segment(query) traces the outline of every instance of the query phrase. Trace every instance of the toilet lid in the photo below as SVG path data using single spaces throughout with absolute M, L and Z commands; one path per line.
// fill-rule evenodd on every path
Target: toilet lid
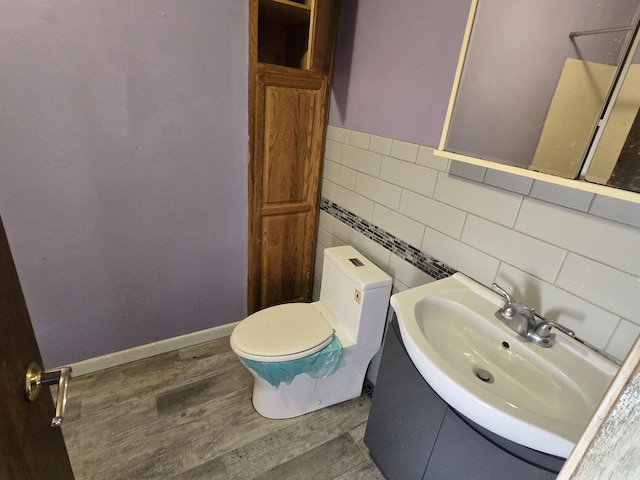
M 310 304 L 298 303 L 292 303 L 267 308 L 251 315 L 237 325 L 231 336 L 231 343 L 239 355 L 248 359 L 266 362 L 288 361 L 310 355 L 322 349 L 332 341 L 334 331 L 319 310 Z

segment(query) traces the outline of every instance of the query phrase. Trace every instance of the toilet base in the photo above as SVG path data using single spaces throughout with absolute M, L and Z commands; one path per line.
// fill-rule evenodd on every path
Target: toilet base
M 252 400 L 255 410 L 262 416 L 272 419 L 282 419 L 296 417 L 332 405 L 355 398 L 361 395 L 365 375 L 368 362 L 361 367 L 356 368 L 348 363 L 330 377 L 315 379 L 306 374 L 300 374 L 288 385 L 282 383 L 276 388 L 250 370 L 254 378 L 254 384 Z

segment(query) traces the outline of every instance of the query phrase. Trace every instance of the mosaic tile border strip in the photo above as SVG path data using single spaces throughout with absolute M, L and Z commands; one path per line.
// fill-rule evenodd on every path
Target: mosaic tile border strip
M 322 197 L 321 202 L 320 209 L 335 218 L 348 225 L 355 230 L 369 238 L 412 265 L 437 280 L 448 277 L 456 272 L 456 270 L 442 262 L 428 255 L 423 253 L 415 247 L 399 239 L 393 235 L 374 225 L 337 204 Z

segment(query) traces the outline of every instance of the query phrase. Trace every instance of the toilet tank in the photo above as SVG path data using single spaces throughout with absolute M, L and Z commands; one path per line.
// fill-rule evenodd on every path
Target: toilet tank
M 366 258 L 351 246 L 325 248 L 324 259 L 320 297 L 320 303 L 331 313 L 343 332 L 351 338 L 354 342 L 359 344 L 368 342 L 375 343 L 379 346 L 384 328 L 391 290 L 392 280 L 390 276 Z

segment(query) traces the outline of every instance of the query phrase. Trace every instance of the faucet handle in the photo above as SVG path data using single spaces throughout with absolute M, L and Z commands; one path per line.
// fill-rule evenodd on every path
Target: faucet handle
M 548 338 L 552 327 L 564 333 L 570 337 L 575 338 L 575 332 L 572 330 L 556 322 L 544 319 L 538 316 L 541 320 L 536 326 L 534 332 L 536 335 L 542 338 Z
M 496 316 L 503 321 L 507 321 L 515 317 L 517 312 L 517 308 L 516 303 L 513 297 L 505 290 L 496 283 L 492 283 L 492 289 L 503 297 L 505 301 L 504 305 L 496 312 Z
M 509 305 L 513 305 L 515 302 L 514 298 L 505 290 L 496 283 L 492 283 L 492 289 L 503 297 L 504 297 L 505 301 L 505 307 L 508 307 Z

